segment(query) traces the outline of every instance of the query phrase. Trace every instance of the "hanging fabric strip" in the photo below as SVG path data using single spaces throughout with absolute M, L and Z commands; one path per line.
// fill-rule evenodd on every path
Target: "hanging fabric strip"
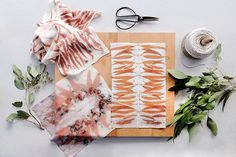
M 87 68 L 109 52 L 102 41 L 99 38 L 91 27 L 89 27 L 90 22 L 96 17 L 100 15 L 100 13 L 96 11 L 88 10 L 72 10 L 60 2 L 60 0 L 51 0 L 48 11 L 45 14 L 43 20 L 36 26 L 38 26 L 34 36 L 31 51 L 41 62 L 45 63 L 49 62 L 54 62 L 57 64 L 62 75 L 74 75 L 79 73 Z
M 43 125 L 49 132 L 52 136 L 52 140 L 63 150 L 66 156 L 70 157 L 76 155 L 80 151 L 89 143 L 96 139 L 104 137 L 112 131 L 111 124 L 111 92 L 108 87 L 105 81 L 95 69 L 92 66 L 77 76 L 72 77 L 63 79 L 56 83 L 55 94 L 47 98 L 40 103 L 34 106 L 33 110 L 39 117 Z
M 113 102 L 112 109 L 112 118 L 113 124 L 115 128 L 164 128 L 166 120 L 166 86 L 165 82 L 166 76 L 165 43 L 139 43 L 141 44 L 133 43 L 111 43 L 112 67 L 112 95 L 113 93 L 112 102 Z

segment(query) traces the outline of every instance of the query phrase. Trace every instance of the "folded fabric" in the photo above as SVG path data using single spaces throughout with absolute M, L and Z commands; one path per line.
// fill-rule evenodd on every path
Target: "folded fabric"
M 33 111 L 37 114 L 41 121 L 43 126 L 47 129 L 52 136 L 52 140 L 63 150 L 66 155 L 70 157 L 75 155 L 85 147 L 89 143 L 96 139 L 104 137 L 112 131 L 111 124 L 111 92 L 108 87 L 105 81 L 95 69 L 92 66 L 86 70 L 82 72 L 77 76 L 74 76 L 69 78 L 65 78 L 56 83 L 55 94 L 53 94 L 38 104 L 33 107 Z
M 48 11 L 46 12 L 42 21 L 37 25 L 37 29 L 35 33 L 32 45 L 31 52 L 33 54 L 43 63 L 51 62 L 55 62 L 57 64 L 62 75 L 74 75 L 79 73 L 87 68 L 94 63 L 103 56 L 109 52 L 102 41 L 99 38 L 94 31 L 89 25 L 92 20 L 100 14 L 99 12 L 90 10 L 72 10 L 63 4 L 62 4 L 60 0 L 51 0 Z

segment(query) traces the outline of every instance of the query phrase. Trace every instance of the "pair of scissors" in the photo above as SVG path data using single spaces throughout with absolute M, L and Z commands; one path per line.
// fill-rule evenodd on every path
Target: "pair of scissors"
M 158 17 L 146 16 L 141 16 L 135 13 L 135 11 L 128 7 L 122 7 L 118 9 L 116 13 L 116 20 L 115 22 L 117 27 L 122 30 L 127 30 L 131 28 L 137 24 L 137 23 L 147 21 L 158 21 L 159 19 Z M 130 12 L 130 14 L 124 15 L 120 15 L 122 11 L 126 11 Z

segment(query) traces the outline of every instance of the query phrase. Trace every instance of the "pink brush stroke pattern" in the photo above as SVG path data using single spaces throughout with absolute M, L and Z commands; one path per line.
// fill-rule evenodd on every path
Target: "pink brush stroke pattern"
M 96 11 L 88 10 L 72 10 L 58 0 L 53 0 L 50 4 L 49 9 L 46 13 L 42 21 L 37 25 L 38 27 L 35 33 L 32 45 L 31 51 L 41 62 L 46 63 L 50 61 L 57 64 L 62 75 L 75 75 L 79 73 L 87 68 L 109 52 L 103 43 L 89 25 L 94 18 L 100 15 L 100 13 Z

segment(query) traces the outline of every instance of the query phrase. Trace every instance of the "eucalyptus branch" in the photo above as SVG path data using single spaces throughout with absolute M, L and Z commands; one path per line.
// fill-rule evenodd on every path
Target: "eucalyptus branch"
M 11 122 L 14 120 L 25 120 L 33 124 L 39 128 L 39 129 L 44 130 L 43 126 L 42 125 L 38 119 L 34 116 L 31 110 L 31 105 L 34 103 L 35 95 L 40 89 L 42 87 L 51 82 L 53 81 L 50 77 L 48 72 L 46 72 L 46 65 L 42 64 L 41 64 L 37 66 L 29 65 L 27 68 L 27 74 L 26 72 L 24 76 L 22 72 L 16 65 L 13 65 L 13 72 L 15 76 L 14 83 L 16 87 L 20 90 L 25 90 L 25 100 L 23 101 L 17 101 L 11 104 L 17 108 L 21 108 L 24 104 L 26 106 L 27 110 L 28 111 L 19 110 L 15 113 L 10 114 L 7 118 L 7 121 Z M 34 121 L 28 120 L 30 116 Z
M 207 126 L 216 137 L 217 133 L 217 126 L 213 119 L 209 117 L 209 112 L 215 108 L 218 104 L 222 103 L 222 110 L 224 111 L 225 106 L 228 99 L 232 93 L 236 91 L 236 87 L 233 82 L 235 81 L 235 77 L 225 76 L 221 71 L 219 76 L 216 72 L 216 70 L 211 71 L 207 72 L 203 72 L 203 76 L 190 76 L 176 70 L 170 70 L 169 73 L 175 80 L 175 85 L 168 90 L 176 93 L 181 90 L 186 89 L 191 93 L 190 97 L 185 103 L 181 104 L 179 108 L 175 113 L 174 118 L 167 126 L 174 126 L 174 134 L 173 139 L 180 135 L 183 129 L 187 128 L 189 134 L 190 140 L 193 135 L 194 130 L 197 124 L 201 124 L 201 123 L 207 116 Z
M 38 123 L 33 122 L 29 120 L 26 120 L 30 122 L 31 122 L 39 128 L 39 129 L 44 130 L 43 126 L 42 125 L 36 117 L 32 114 L 29 103 L 29 97 L 28 99 L 29 95 L 29 94 L 28 90 L 30 89 L 26 89 L 25 92 L 25 98 L 26 96 L 25 100 L 25 104 L 28 110 L 29 115 Z

